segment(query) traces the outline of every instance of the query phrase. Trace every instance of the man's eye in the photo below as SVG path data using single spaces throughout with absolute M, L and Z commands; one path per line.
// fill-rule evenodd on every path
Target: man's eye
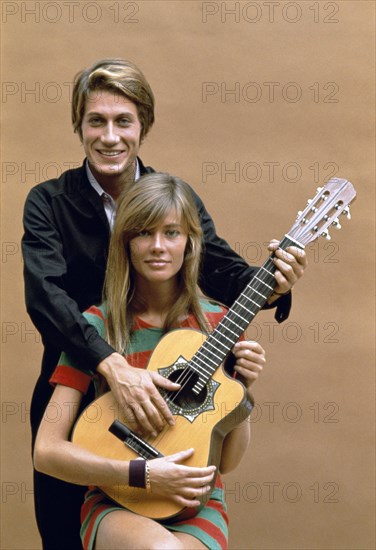
M 129 125 L 130 124 L 130 120 L 126 118 L 123 118 L 119 120 L 119 125 L 124 127 Z
M 94 118 L 90 118 L 89 121 L 90 125 L 95 126 L 97 126 L 101 124 L 103 120 L 98 117 L 92 117 Z

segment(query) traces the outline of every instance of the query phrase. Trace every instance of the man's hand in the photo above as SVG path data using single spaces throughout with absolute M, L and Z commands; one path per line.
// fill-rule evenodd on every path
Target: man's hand
M 276 270 L 274 276 L 277 284 L 274 290 L 275 293 L 269 298 L 268 303 L 271 304 L 282 295 L 290 291 L 295 284 L 303 275 L 308 263 L 305 251 L 297 247 L 292 246 L 287 248 L 286 250 L 283 250 L 278 247 L 280 241 L 272 240 L 268 246 L 268 250 L 274 253 L 273 261 L 277 269 Z
M 174 419 L 166 403 L 158 391 L 157 386 L 172 391 L 178 390 L 180 385 L 172 382 L 157 373 L 132 367 L 120 353 L 113 353 L 102 361 L 97 368 L 97 372 L 104 376 L 118 403 L 130 423 L 135 423 L 135 430 L 140 432 L 144 435 L 150 434 L 156 436 L 158 432 L 162 430 L 165 423 L 174 424 Z

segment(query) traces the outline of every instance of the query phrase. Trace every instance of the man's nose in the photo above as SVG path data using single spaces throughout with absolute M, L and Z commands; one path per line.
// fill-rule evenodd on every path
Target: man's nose
M 102 142 L 107 145 L 112 145 L 118 143 L 120 138 L 117 134 L 116 129 L 113 123 L 111 122 L 110 122 L 105 126 L 104 131 L 101 137 Z

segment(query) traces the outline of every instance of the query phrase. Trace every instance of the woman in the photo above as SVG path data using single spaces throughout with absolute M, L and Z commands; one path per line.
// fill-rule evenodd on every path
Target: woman
M 165 174 L 149 174 L 126 188 L 119 202 L 113 234 L 111 239 L 105 283 L 105 302 L 100 306 L 90 308 L 84 315 L 117 352 L 123 354 L 131 365 L 140 369 L 140 385 L 145 383 L 145 373 L 151 385 L 159 381 L 143 370 L 153 349 L 165 332 L 178 327 L 190 327 L 210 332 L 225 314 L 225 308 L 199 298 L 197 287 L 201 250 L 202 233 L 196 207 L 188 185 L 178 179 Z M 123 548 L 159 548 L 182 549 L 227 548 L 227 518 L 220 476 L 208 502 L 189 521 L 159 522 L 135 514 L 115 504 L 95 487 L 90 487 L 83 506 L 81 535 L 84 548 L 108 549 Z M 50 401 L 62 411 L 61 421 L 52 424 L 45 415 L 39 428 L 34 455 L 36 470 L 69 482 L 84 485 L 102 485 L 131 484 L 133 461 L 111 460 L 99 457 L 70 442 L 69 437 L 74 421 L 70 411 L 77 411 L 83 396 L 92 382 L 98 395 L 106 389 L 106 379 L 94 370 L 91 375 L 79 369 L 72 359 L 64 353 L 50 381 L 56 386 Z M 198 496 L 209 492 L 215 470 L 214 466 L 200 468 L 184 466 L 184 461 L 194 453 L 193 449 L 182 449 L 179 453 L 147 462 L 147 482 L 153 493 L 165 496 L 183 507 L 199 508 Z M 241 341 L 232 349 L 236 359 L 234 369 L 242 378 L 249 396 L 252 383 L 256 380 L 265 362 L 264 350 L 257 342 Z M 237 466 L 249 443 L 251 423 L 244 421 L 225 437 L 219 471 L 226 473 Z M 155 421 L 163 426 L 165 419 L 160 415 Z M 139 391 L 135 383 L 133 391 Z M 174 384 L 175 391 L 181 386 Z

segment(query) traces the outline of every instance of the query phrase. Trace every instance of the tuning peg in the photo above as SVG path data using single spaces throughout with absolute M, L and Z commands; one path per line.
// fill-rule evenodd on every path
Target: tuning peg
M 306 224 L 308 223 L 308 220 L 305 218 L 304 218 L 300 220 L 301 223 Z M 298 220 L 301 216 L 303 213 L 303 211 L 299 211 L 298 213 L 298 217 L 296 219 Z
M 317 207 L 313 206 L 309 209 L 313 212 L 317 212 L 318 208 L 317 210 Z M 313 199 L 309 199 L 307 202 L 307 206 L 309 206 L 313 201 Z
M 334 218 L 336 219 L 332 222 L 332 224 L 335 228 L 339 230 L 340 228 L 341 230 L 341 226 L 339 222 L 338 218 Z
M 321 233 L 321 236 L 326 238 L 327 240 L 331 240 L 331 237 L 328 231 L 325 231 Z
M 346 207 L 342 212 L 343 215 L 346 215 L 347 219 L 351 219 L 350 208 L 348 207 Z

